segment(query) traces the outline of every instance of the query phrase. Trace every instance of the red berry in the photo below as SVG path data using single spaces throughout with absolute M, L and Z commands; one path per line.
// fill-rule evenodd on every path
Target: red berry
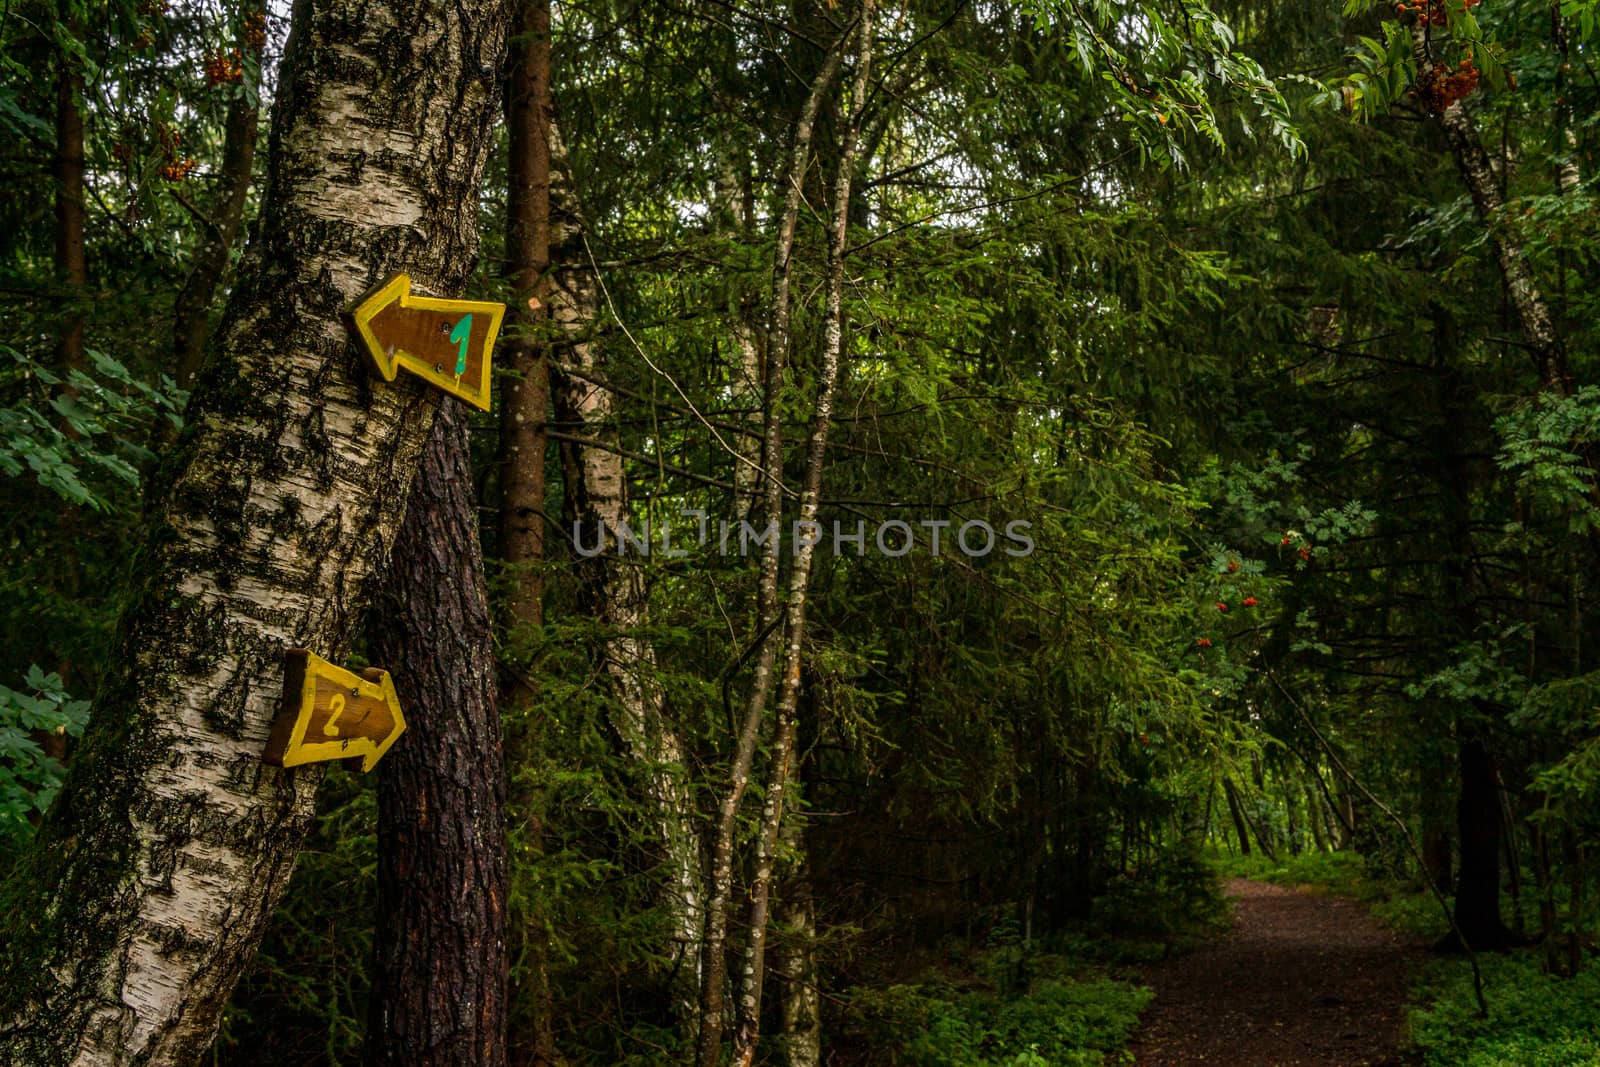
M 1244 607 L 1254 607 L 1257 603 L 1257 599 L 1252 596 L 1250 597 L 1246 597 L 1242 602 Z
M 1280 546 L 1287 546 L 1291 543 L 1291 539 L 1289 536 L 1285 536 L 1281 539 Z
M 1215 605 L 1219 612 L 1227 612 L 1229 609 L 1228 603 L 1220 601 Z
M 1202 637 L 1197 639 L 1196 643 L 1199 648 L 1208 648 L 1212 646 L 1212 641 L 1208 638 Z

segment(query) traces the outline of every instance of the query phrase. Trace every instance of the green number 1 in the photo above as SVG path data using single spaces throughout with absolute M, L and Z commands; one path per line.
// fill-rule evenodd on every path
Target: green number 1
M 450 341 L 458 344 L 458 356 L 455 373 L 458 378 L 466 372 L 468 346 L 471 334 L 471 325 L 473 316 L 469 313 L 459 321 L 449 336 Z

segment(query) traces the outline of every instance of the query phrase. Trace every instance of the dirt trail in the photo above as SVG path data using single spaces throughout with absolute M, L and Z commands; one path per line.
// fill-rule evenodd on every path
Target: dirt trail
M 1189 954 L 1147 968 L 1143 977 L 1156 994 L 1134 1047 L 1139 1067 L 1374 1067 L 1401 1063 L 1397 1053 L 1406 975 L 1421 949 L 1371 920 L 1362 905 L 1340 898 L 1239 879 L 1225 885 L 1236 914 L 1235 930 Z

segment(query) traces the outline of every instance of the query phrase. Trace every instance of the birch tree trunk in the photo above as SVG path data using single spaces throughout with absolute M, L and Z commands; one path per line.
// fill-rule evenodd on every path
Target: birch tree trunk
M 387 581 L 369 626 L 372 658 L 392 672 L 397 690 L 407 697 L 408 731 L 377 767 L 379 800 L 377 946 L 366 1060 L 373 1067 L 503 1067 L 507 1060 L 507 861 L 505 833 L 505 783 L 491 634 L 465 412 L 454 398 L 441 403 L 396 541 Z
M 653 647 L 641 632 L 648 624 L 647 591 L 641 569 L 608 550 L 578 561 L 584 608 L 606 631 L 598 652 L 615 710 L 612 725 L 632 763 L 640 767 L 669 879 L 665 894 L 674 938 L 672 992 L 675 1011 L 692 1029 L 696 1012 L 704 905 L 702 864 L 685 770 L 687 763 L 683 741 L 667 718 Z M 600 383 L 606 381 L 606 353 L 591 335 L 600 314 L 602 293 L 587 243 L 583 215 L 558 127 L 550 124 L 550 259 L 556 270 L 549 292 L 550 316 L 566 357 L 552 367 L 551 391 L 556 417 L 580 428 L 574 440 L 562 440 L 566 518 L 587 532 L 583 542 L 590 547 L 601 530 L 614 531 L 627 519 L 626 478 L 613 424 L 615 395 Z
M 1510 301 L 1517 314 L 1525 343 L 1533 355 L 1542 383 L 1562 396 L 1570 392 L 1571 384 L 1564 348 L 1546 299 L 1527 256 L 1524 244 L 1511 228 L 1504 212 L 1504 198 L 1475 123 L 1459 99 L 1436 115 L 1481 222 L 1489 238 Z M 1420 24 L 1413 28 L 1412 43 L 1419 84 L 1434 76 L 1435 65 L 1429 50 L 1427 35 Z
M 821 1000 L 815 961 L 816 915 L 807 841 L 800 821 L 792 818 L 783 822 L 782 837 L 786 852 L 790 857 L 780 882 L 780 894 L 774 910 L 774 921 L 780 933 L 774 945 L 774 968 L 781 980 L 782 1060 L 785 1067 L 818 1067 L 821 1063 Z
M 759 1035 L 764 972 L 764 955 L 773 868 L 788 784 L 797 758 L 796 740 L 810 574 L 815 541 L 798 539 L 788 580 L 783 629 L 784 657 L 776 703 L 776 729 L 750 897 L 749 922 L 732 1062 L 747 1067 L 753 1062 Z M 843 350 L 844 314 L 843 305 L 844 263 L 857 144 L 869 84 L 873 44 L 874 0 L 861 0 L 856 31 L 858 38 L 850 100 L 839 151 L 828 230 L 827 275 L 822 347 L 796 527 L 815 523 L 835 391 Z M 775 511 L 768 517 L 782 519 Z
M 281 770 L 260 760 L 282 697 L 285 649 L 302 645 L 335 662 L 345 655 L 387 559 L 438 396 L 408 377 L 389 385 L 375 378 L 350 340 L 340 314 L 390 270 L 408 269 L 421 289 L 454 293 L 476 253 L 475 204 L 493 116 L 504 28 L 499 0 L 301 0 L 286 50 L 262 228 L 188 412 L 188 427 L 148 511 L 152 527 L 135 570 L 140 582 L 122 618 L 119 656 L 97 696 L 92 724 L 34 847 L 0 887 L 0 1064 L 193 1067 L 213 1040 L 222 1008 L 253 953 L 311 822 L 321 766 Z
M 758 501 L 760 486 L 760 445 L 762 438 L 762 358 L 746 289 L 735 276 L 727 282 L 725 304 L 733 358 L 728 363 L 730 402 L 747 429 L 730 441 L 736 451 L 732 463 L 733 498 L 731 512 L 733 520 L 749 520 Z M 713 188 L 713 221 L 717 235 L 728 241 L 747 240 L 752 236 L 746 170 L 731 154 L 745 149 L 728 144 L 724 149 Z M 738 56 L 736 35 L 729 34 L 729 49 L 735 63 Z
M 762 732 L 776 656 L 774 633 L 780 620 L 778 550 L 775 538 L 761 558 L 755 638 L 745 655 L 754 659 L 741 729 L 731 764 L 727 788 L 721 799 L 713 841 L 701 971 L 700 1016 L 696 1060 L 700 1067 L 716 1067 L 720 1064 L 727 969 L 727 933 L 732 897 L 735 837 L 740 804 L 747 790 Z M 789 153 L 779 185 L 785 191 L 776 228 L 764 374 L 760 501 L 769 519 L 781 522 L 783 490 L 782 399 L 790 341 L 790 282 L 792 255 L 805 171 L 809 166 L 815 121 L 825 95 L 832 89 L 842 63 L 842 37 L 825 57 L 797 117 Z

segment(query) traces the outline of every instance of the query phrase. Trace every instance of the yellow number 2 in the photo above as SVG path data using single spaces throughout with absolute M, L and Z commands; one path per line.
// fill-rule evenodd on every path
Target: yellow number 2
M 333 696 L 330 702 L 331 715 L 323 727 L 324 736 L 338 736 L 337 722 L 345 709 L 346 702 L 345 696 L 341 693 Z

